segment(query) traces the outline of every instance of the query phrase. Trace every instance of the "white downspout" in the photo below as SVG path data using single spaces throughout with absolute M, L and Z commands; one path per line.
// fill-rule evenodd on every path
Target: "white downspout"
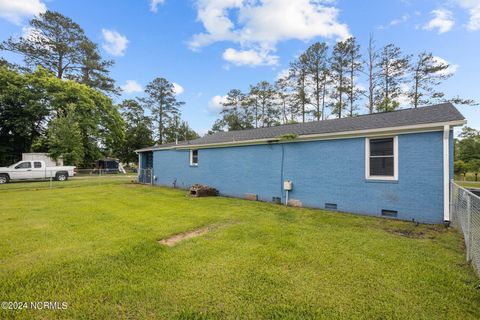
M 449 144 L 450 126 L 445 124 L 443 132 L 443 172 L 444 184 L 443 188 L 444 192 L 444 221 L 450 221 L 449 200 L 449 196 L 450 192 L 449 188 L 450 170 L 450 148 Z

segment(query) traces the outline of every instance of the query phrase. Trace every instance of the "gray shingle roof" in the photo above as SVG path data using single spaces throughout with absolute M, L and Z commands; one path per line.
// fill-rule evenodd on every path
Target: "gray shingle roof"
M 364 130 L 427 124 L 463 120 L 465 119 L 459 111 L 450 103 L 445 103 L 426 107 L 408 109 L 404 109 L 392 112 L 387 112 L 336 119 L 331 119 L 306 123 L 290 124 L 271 127 L 214 133 L 195 140 L 178 142 L 177 146 L 194 145 L 203 145 L 219 143 L 237 142 L 264 139 L 273 139 L 286 134 L 293 134 L 299 136 L 306 135 L 336 133 Z M 158 149 L 168 148 L 177 145 L 174 143 L 170 143 L 143 149 L 137 151 L 157 150 Z

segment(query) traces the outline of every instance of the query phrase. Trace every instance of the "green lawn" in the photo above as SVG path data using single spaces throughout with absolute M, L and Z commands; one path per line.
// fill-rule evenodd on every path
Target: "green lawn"
M 103 319 L 116 318 L 162 318 L 195 319 L 228 318 L 267 319 L 278 318 L 301 319 L 325 318 L 390 319 L 478 319 L 480 315 L 480 283 L 469 265 L 465 265 L 462 239 L 457 231 L 438 226 L 415 226 L 410 223 L 316 210 L 287 208 L 271 204 L 219 197 L 194 199 L 187 197 L 185 191 L 137 185 L 118 180 L 100 184 L 95 181 L 72 181 L 64 182 L 61 188 L 48 189 L 28 183 L 0 186 L 0 292 L 2 301 L 64 301 L 69 304 L 66 310 L 17 311 L 0 310 L 0 319 L 63 318 Z M 168 236 L 208 225 L 218 226 L 209 233 L 184 241 L 173 247 L 161 246 L 157 241 Z
M 458 184 L 464 187 L 469 188 L 476 188 L 480 189 L 480 182 L 470 181 L 454 181 Z

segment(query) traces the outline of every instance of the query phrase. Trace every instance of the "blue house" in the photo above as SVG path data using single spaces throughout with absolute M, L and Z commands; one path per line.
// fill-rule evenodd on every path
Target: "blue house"
M 465 119 L 450 102 L 440 105 L 353 117 L 246 130 L 215 133 L 195 140 L 155 146 L 138 150 L 140 167 L 140 172 L 152 172 L 152 177 L 141 173 L 138 180 L 165 186 L 187 188 L 196 183 L 205 184 L 216 188 L 224 195 L 242 198 L 248 195 L 262 201 L 286 202 L 299 206 L 327 209 L 429 223 L 439 223 L 450 220 L 449 209 L 449 181 L 453 174 L 453 127 L 464 125 Z M 291 181 L 291 191 L 284 190 L 284 181 Z

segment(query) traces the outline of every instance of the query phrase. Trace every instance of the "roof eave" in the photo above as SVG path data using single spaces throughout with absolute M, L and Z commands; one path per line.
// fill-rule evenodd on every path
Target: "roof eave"
M 267 138 L 238 141 L 230 141 L 213 143 L 199 144 L 176 145 L 167 147 L 160 147 L 162 146 L 140 149 L 135 151 L 136 153 L 161 150 L 173 150 L 192 149 L 213 148 L 235 146 L 266 144 L 284 143 L 323 140 L 329 140 L 362 137 L 401 134 L 419 132 L 443 130 L 444 126 L 447 125 L 452 127 L 464 125 L 467 121 L 464 119 L 450 121 L 412 125 L 371 129 L 326 133 L 305 135 L 301 135 L 293 140 L 284 140 L 272 138 Z

